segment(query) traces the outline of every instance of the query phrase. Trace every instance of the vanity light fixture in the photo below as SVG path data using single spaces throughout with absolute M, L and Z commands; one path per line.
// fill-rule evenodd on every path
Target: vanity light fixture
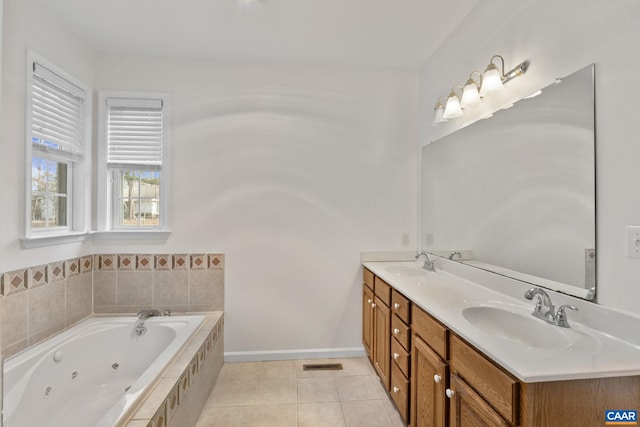
M 466 108 L 473 105 L 478 104 L 481 100 L 479 93 L 479 86 L 473 79 L 473 75 L 476 74 L 480 77 L 480 87 L 482 84 L 482 74 L 478 71 L 473 71 L 470 75 L 467 81 L 464 86 L 463 91 L 462 97 L 460 101 L 462 108 Z
M 435 113 L 434 114 L 434 119 L 433 124 L 434 126 L 440 123 L 448 122 L 447 121 L 447 119 L 443 117 L 445 109 L 444 104 L 439 100 L 443 98 L 446 104 L 446 98 L 442 96 L 438 100 L 434 108 Z
M 528 61 L 524 61 L 511 70 L 505 73 L 504 70 L 504 58 L 499 55 L 494 55 L 490 60 L 490 62 L 486 68 L 483 79 L 483 83 L 480 90 L 480 96 L 485 96 L 490 93 L 502 89 L 504 84 L 514 78 L 523 74 L 527 71 L 529 63 Z M 501 65 L 501 70 L 493 63 L 494 59 L 500 59 Z
M 462 116 L 463 114 L 459 98 L 455 92 L 455 89 L 458 88 L 462 89 L 462 86 L 453 86 L 452 90 L 447 98 L 446 105 L 444 110 L 443 117 L 446 119 L 456 118 Z
M 434 125 L 454 118 L 461 117 L 464 113 L 462 109 L 479 103 L 481 99 L 487 96 L 493 92 L 501 90 L 504 84 L 516 77 L 523 75 L 527 70 L 529 65 L 529 61 L 524 61 L 505 73 L 504 68 L 504 58 L 499 55 L 493 55 L 483 74 L 477 71 L 472 72 L 464 86 L 455 86 L 447 98 L 443 112 L 441 102 L 438 100 L 434 109 Z M 459 98 L 455 91 L 456 87 L 462 89 L 462 94 Z M 478 74 L 479 78 L 479 90 L 478 83 L 473 78 L 474 74 Z M 494 62 L 496 59 L 500 59 L 500 69 Z

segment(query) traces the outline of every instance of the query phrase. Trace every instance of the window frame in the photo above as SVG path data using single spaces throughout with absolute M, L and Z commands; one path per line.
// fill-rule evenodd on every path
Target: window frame
M 93 101 L 91 87 L 73 75 L 37 53 L 29 49 L 27 51 L 25 125 L 25 180 L 24 184 L 25 204 L 22 245 L 29 248 L 83 240 L 88 236 L 91 219 L 91 167 L 92 107 Z M 33 98 L 34 64 L 38 64 L 65 81 L 76 87 L 84 92 L 82 119 L 82 158 L 73 158 L 59 154 L 54 151 L 42 151 L 33 149 Z M 39 158 L 51 161 L 67 163 L 67 225 L 42 229 L 32 226 L 32 167 L 34 158 Z
M 153 238 L 163 239 L 168 237 L 169 229 L 169 192 L 170 160 L 169 156 L 170 134 L 170 98 L 168 93 L 162 92 L 116 91 L 98 91 L 98 140 L 97 171 L 97 227 L 96 238 L 100 239 Z M 147 170 L 144 166 L 134 164 L 115 168 L 109 167 L 107 160 L 108 141 L 107 136 L 108 127 L 107 123 L 109 110 L 106 104 L 109 98 L 152 100 L 161 100 L 163 116 L 162 165 L 159 169 L 161 176 L 159 191 L 159 224 L 155 226 L 121 226 L 117 221 L 116 215 L 119 210 L 117 205 L 118 193 L 116 186 L 119 180 L 115 175 L 117 171 L 130 170 L 134 171 Z

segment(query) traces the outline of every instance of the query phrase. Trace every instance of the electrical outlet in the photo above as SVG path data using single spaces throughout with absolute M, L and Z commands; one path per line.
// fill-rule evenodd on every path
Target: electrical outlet
M 426 233 L 425 236 L 425 244 L 428 246 L 432 246 L 434 242 L 434 237 L 433 233 Z
M 626 231 L 627 229 L 626 247 L 627 245 L 627 258 L 640 259 L 640 226 L 627 226 Z
M 407 233 L 403 233 L 402 236 L 402 246 L 406 246 L 405 247 L 410 245 L 410 235 Z

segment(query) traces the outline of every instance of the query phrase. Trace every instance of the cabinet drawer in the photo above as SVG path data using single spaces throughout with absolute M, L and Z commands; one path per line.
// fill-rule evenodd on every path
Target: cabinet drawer
M 411 326 L 414 333 L 419 336 L 444 360 L 448 360 L 447 347 L 448 349 L 448 329 L 442 325 L 431 316 L 414 304 L 411 307 L 411 313 L 412 322 Z
M 457 374 L 479 394 L 502 416 L 514 425 L 518 425 L 519 419 L 518 415 L 519 387 L 518 381 L 502 370 L 476 350 L 456 336 L 452 334 L 450 347 L 451 356 L 450 361 L 451 370 Z
M 392 291 L 392 297 L 391 304 L 392 312 L 402 319 L 406 324 L 410 324 L 410 301 L 401 294 L 394 289 Z
M 367 287 L 373 291 L 374 289 L 374 275 L 372 272 L 365 268 L 363 268 L 363 282 Z
M 409 382 L 396 365 L 392 363 L 391 373 L 390 394 L 401 416 L 405 422 L 408 422 L 409 412 Z
M 410 350 L 410 330 L 409 326 L 404 323 L 397 315 L 393 315 L 391 321 L 391 333 L 394 338 L 408 351 Z
M 388 308 L 391 303 L 391 286 L 381 279 L 375 275 L 374 280 L 374 289 L 375 295 L 383 301 Z
M 408 351 L 404 348 L 401 345 L 396 339 L 392 339 L 391 346 L 391 355 L 392 359 L 397 365 L 402 372 L 406 377 L 409 377 L 410 356 Z

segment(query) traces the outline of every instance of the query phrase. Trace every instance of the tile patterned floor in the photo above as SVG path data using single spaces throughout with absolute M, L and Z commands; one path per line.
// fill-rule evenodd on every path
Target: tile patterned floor
M 405 427 L 403 422 L 367 358 L 349 358 L 239 363 L 225 363 L 216 384 L 203 409 L 196 427 L 360 427 Z M 303 371 L 304 363 L 342 363 L 343 371 Z

